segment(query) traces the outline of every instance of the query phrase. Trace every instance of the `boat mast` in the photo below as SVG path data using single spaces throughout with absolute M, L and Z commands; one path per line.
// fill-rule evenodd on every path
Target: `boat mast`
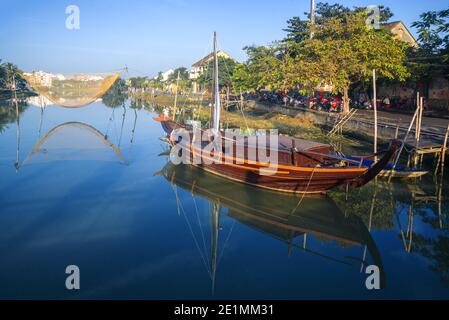
M 210 209 L 211 236 L 211 269 L 212 291 L 213 294 L 215 290 L 215 282 L 217 266 L 217 253 L 218 249 L 219 227 L 219 223 L 220 211 L 221 207 L 219 203 L 212 202 Z
M 211 106 L 211 121 L 210 128 L 215 129 L 218 133 L 220 126 L 220 117 L 221 109 L 220 102 L 219 79 L 218 74 L 219 76 L 218 61 L 216 45 L 216 32 L 214 32 L 213 51 L 213 59 L 214 64 L 213 73 L 212 101 Z

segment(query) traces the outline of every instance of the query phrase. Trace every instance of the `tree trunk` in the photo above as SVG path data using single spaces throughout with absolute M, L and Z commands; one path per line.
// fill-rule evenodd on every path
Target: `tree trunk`
M 343 91 L 343 108 L 342 113 L 348 113 L 350 110 L 350 105 L 349 107 L 350 102 L 348 92 L 349 90 L 346 86 Z

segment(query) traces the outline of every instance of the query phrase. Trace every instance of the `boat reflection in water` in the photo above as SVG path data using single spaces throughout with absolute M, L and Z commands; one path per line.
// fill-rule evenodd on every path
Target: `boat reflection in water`
M 220 214 L 224 213 L 233 220 L 257 230 L 286 243 L 290 252 L 295 248 L 352 267 L 357 266 L 354 272 L 364 272 L 366 267 L 370 265 L 375 265 L 379 267 L 381 288 L 385 287 L 386 279 L 380 254 L 368 230 L 360 218 L 350 215 L 346 217 L 333 200 L 326 196 L 304 197 L 273 192 L 232 182 L 193 167 L 184 165 L 177 166 L 169 162 L 158 175 L 162 175 L 172 184 L 176 197 L 179 214 L 190 215 L 184 211 L 185 206 L 181 203 L 181 198 L 178 194 L 178 187 L 191 193 L 194 201 L 196 196 L 207 200 L 210 204 L 211 243 L 210 266 L 206 266 L 210 273 L 213 289 L 215 284 L 215 277 L 217 269 L 217 256 L 220 228 Z M 358 246 L 365 248 L 359 257 L 333 257 L 307 248 L 307 236 L 316 237 L 323 240 L 335 241 L 345 247 Z M 294 244 L 299 237 L 302 241 L 302 246 Z M 200 253 L 203 259 L 208 252 Z M 194 238 L 197 246 L 200 241 Z M 192 230 L 190 223 L 188 227 Z

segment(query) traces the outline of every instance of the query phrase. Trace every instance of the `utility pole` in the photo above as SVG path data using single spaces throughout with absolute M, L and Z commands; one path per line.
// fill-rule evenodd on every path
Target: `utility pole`
M 315 26 L 315 0 L 311 0 L 310 18 L 310 26 L 312 30 Z M 310 38 L 312 39 L 314 35 L 313 31 L 311 30 L 310 34 Z

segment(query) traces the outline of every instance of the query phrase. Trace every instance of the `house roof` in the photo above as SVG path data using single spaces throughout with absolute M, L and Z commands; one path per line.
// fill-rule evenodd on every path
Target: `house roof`
M 193 64 L 192 67 L 200 67 L 202 66 L 213 58 L 213 53 L 211 53 L 206 56 Z M 217 52 L 217 55 L 225 56 L 230 57 L 227 53 L 221 50 Z
M 381 27 L 392 32 L 395 35 L 400 36 L 401 40 L 402 40 L 409 43 L 414 46 L 416 46 L 419 44 L 413 35 L 404 23 L 400 20 L 398 21 L 397 21 L 386 23 L 381 24 Z M 408 39 L 404 38 L 404 35 L 397 32 L 397 30 L 401 30 L 405 32 Z

